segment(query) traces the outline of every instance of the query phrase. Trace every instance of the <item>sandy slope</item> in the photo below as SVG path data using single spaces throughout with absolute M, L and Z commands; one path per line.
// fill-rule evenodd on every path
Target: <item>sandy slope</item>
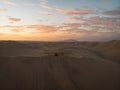
M 57 90 L 57 89 L 62 90 L 67 90 L 65 89 L 74 90 L 81 90 L 79 89 L 86 90 L 94 89 L 97 90 L 119 90 L 116 88 L 119 88 L 119 74 L 120 76 L 119 68 L 119 64 L 113 62 L 101 60 L 101 61 L 88 58 L 77 58 L 65 56 L 57 56 L 59 57 L 53 56 L 46 56 L 44 57 L 25 57 L 17 57 L 9 58 L 5 57 L 1 58 L 0 63 L 0 86 L 1 90 L 5 90 L 5 88 L 16 88 L 16 90 L 22 90 L 30 88 L 34 90 L 39 89 L 37 90 L 48 89 L 46 88 Z
M 120 88 L 120 73 L 119 52 L 120 48 L 119 47 L 118 42 L 115 41 L 114 43 L 109 42 L 93 43 L 65 43 L 57 42 L 59 43 L 54 43 L 24 42 L 0 42 L 0 90 L 119 90 Z M 58 56 L 54 56 L 54 52 L 58 54 Z M 113 58 L 110 58 L 112 54 Z M 115 56 L 116 52 L 118 54 Z M 108 52 L 110 51 L 111 53 Z

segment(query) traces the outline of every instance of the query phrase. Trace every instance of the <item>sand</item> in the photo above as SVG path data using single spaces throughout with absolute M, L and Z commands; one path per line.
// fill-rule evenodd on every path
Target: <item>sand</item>
M 119 90 L 120 88 L 120 54 L 119 41 L 107 42 L 75 42 L 70 42 L 72 43 L 66 42 L 23 42 L 5 41 L 1 41 L 0 44 L 0 90 Z M 57 55 L 54 54 L 57 53 Z

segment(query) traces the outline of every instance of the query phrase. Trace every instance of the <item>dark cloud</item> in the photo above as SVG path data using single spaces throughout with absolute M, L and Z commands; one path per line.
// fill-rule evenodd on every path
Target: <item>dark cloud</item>
M 116 16 L 120 16 L 120 6 L 115 9 L 110 11 L 105 11 L 104 14 L 107 15 Z
M 20 18 L 8 17 L 8 19 L 12 22 L 20 22 L 22 20 Z
M 95 27 L 99 29 L 100 27 L 103 28 L 110 30 L 113 29 L 113 30 L 119 28 L 119 22 L 117 21 L 118 19 L 114 17 L 90 17 L 87 21 L 86 19 L 86 23 L 88 23 L 90 25 Z

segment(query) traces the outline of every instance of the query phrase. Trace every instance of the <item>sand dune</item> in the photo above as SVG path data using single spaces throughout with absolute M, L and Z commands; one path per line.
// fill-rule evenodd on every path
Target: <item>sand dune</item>
M 0 44 L 0 90 L 53 90 L 119 90 L 120 88 L 120 55 L 120 41 L 100 42 L 47 42 L 27 42 L 1 41 Z M 54 56 L 56 52 L 57 56 Z

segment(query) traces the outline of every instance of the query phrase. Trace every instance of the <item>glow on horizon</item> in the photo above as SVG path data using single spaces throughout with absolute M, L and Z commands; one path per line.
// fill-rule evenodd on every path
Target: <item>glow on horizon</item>
M 0 0 L 0 40 L 33 40 L 52 41 L 63 40 L 67 39 L 86 40 L 86 41 L 93 40 L 107 40 L 120 39 L 120 0 L 70 0 Z

